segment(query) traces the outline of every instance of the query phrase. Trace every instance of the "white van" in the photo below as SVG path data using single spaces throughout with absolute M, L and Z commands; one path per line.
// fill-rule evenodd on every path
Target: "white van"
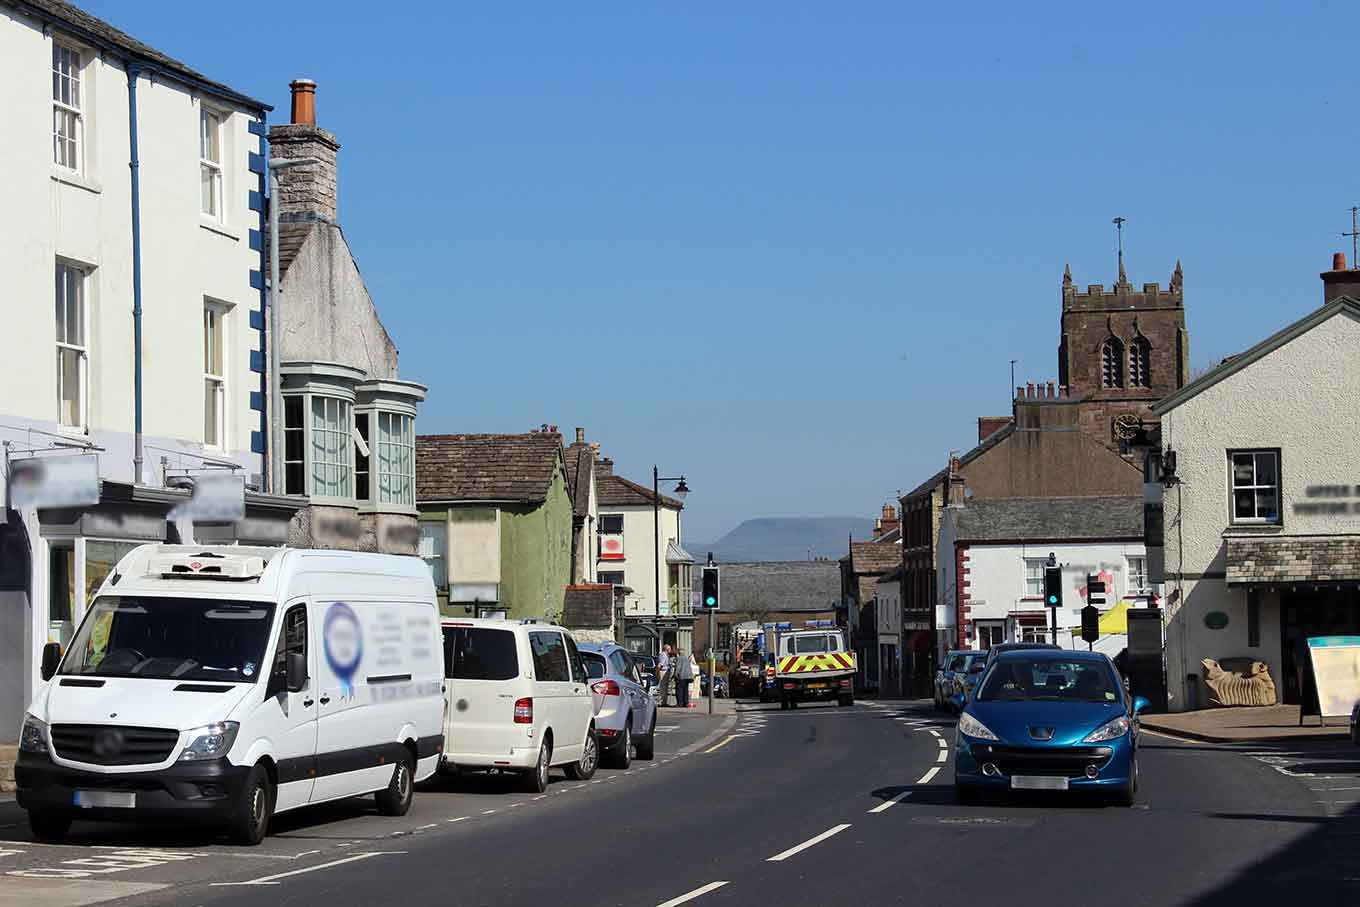
M 410 808 L 413 783 L 435 773 L 442 748 L 443 708 L 438 611 L 429 569 L 417 558 L 350 552 L 268 548 L 144 545 L 126 555 L 101 587 L 63 658 L 55 643 L 43 650 L 44 681 L 25 717 L 16 768 L 17 796 L 37 836 L 59 839 L 74 820 L 206 819 L 226 825 L 237 839 L 253 844 L 263 839 L 273 814 L 301 806 L 374 792 L 384 814 L 402 815 Z
M 494 769 L 523 772 L 526 789 L 540 793 L 547 789 L 550 766 L 564 766 L 568 777 L 584 781 L 594 775 L 598 761 L 598 744 L 594 724 L 594 702 L 582 660 L 571 633 L 560 627 L 541 623 L 488 619 L 446 619 L 442 620 L 447 709 L 444 731 L 445 745 L 441 766 L 445 771 Z

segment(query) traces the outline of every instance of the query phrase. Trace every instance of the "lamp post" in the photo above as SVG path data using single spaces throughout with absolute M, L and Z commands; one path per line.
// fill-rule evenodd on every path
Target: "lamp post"
M 279 191 L 278 172 L 284 169 L 320 163 L 316 158 L 270 158 L 267 163 L 269 178 L 269 224 L 270 274 L 268 316 L 268 342 L 269 398 L 268 402 L 269 428 L 266 446 L 268 460 L 265 478 L 269 494 L 284 494 L 281 466 L 283 460 L 282 441 L 282 399 L 280 381 L 280 321 L 278 311 L 279 287 L 279 224 L 278 213 Z
M 678 482 L 673 494 L 682 502 L 689 492 L 684 476 L 674 477 L 660 477 L 658 467 L 654 465 L 653 472 L 654 550 L 655 548 L 654 623 L 653 629 L 657 640 L 657 652 L 658 660 L 661 653 L 660 601 L 662 561 L 660 551 L 660 533 L 659 522 L 660 500 L 659 486 L 661 482 Z M 665 690 L 661 693 L 664 704 Z M 677 544 L 679 541 L 679 534 L 677 530 Z

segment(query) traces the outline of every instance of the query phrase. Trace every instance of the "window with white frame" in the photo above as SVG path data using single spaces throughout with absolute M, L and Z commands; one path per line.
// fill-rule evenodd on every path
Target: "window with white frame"
M 1025 558 L 1025 581 L 1024 598 L 1042 598 L 1044 594 L 1044 581 L 1046 558 Z
M 447 573 L 447 525 L 443 522 L 429 522 L 421 521 L 419 525 L 420 536 L 418 553 L 430 568 L 434 584 L 437 589 L 444 589 L 448 586 Z
M 202 214 L 214 220 L 222 220 L 222 157 L 221 148 L 222 118 L 221 114 L 206 107 L 200 107 L 200 161 L 201 207 Z
M 85 429 L 88 403 L 88 355 L 85 292 L 85 273 L 73 265 L 57 262 L 55 269 L 55 304 L 58 423 L 62 426 Z
M 1020 629 L 1021 633 L 1021 641 L 1027 643 L 1045 643 L 1049 642 L 1050 633 L 1048 628 L 1040 625 L 1022 625 Z
M 415 448 L 414 435 L 414 419 L 408 415 L 378 410 L 376 414 L 377 430 L 376 464 L 377 468 L 377 503 L 414 507 Z
M 1146 556 L 1131 556 L 1127 558 L 1128 572 L 1128 592 L 1133 593 L 1143 592 L 1148 589 L 1147 569 Z
M 313 394 L 310 399 L 311 420 L 310 455 L 311 494 L 322 497 L 349 498 L 352 493 L 352 472 L 351 463 L 352 435 L 349 401 Z
M 1231 516 L 1234 523 L 1276 523 L 1280 522 L 1279 501 L 1279 452 L 1274 450 L 1228 451 L 1231 488 Z
M 226 309 L 220 305 L 205 301 L 204 311 L 204 443 L 209 447 L 226 448 L 226 373 L 224 364 L 226 340 Z
M 81 76 L 82 56 L 81 51 L 54 41 L 52 45 L 53 163 L 68 170 L 80 172 L 83 164 L 83 116 Z

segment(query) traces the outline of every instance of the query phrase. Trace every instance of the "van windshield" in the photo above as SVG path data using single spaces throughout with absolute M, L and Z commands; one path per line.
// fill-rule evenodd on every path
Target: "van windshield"
M 65 675 L 86 675 L 253 683 L 258 678 L 272 626 L 273 603 L 173 597 L 103 596 L 95 601 L 71 644 L 58 673 Z

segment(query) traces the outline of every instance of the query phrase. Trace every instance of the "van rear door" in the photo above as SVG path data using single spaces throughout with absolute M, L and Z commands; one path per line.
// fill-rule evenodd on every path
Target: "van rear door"
M 449 716 L 445 745 L 446 752 L 455 764 L 460 756 L 481 756 L 504 760 L 513 746 L 526 746 L 522 726 L 514 725 L 514 705 L 521 685 L 515 682 L 521 673 L 516 635 L 512 629 L 446 624 L 443 628 L 445 673 L 448 683 Z M 535 709 L 543 708 L 547 703 L 535 703 Z

